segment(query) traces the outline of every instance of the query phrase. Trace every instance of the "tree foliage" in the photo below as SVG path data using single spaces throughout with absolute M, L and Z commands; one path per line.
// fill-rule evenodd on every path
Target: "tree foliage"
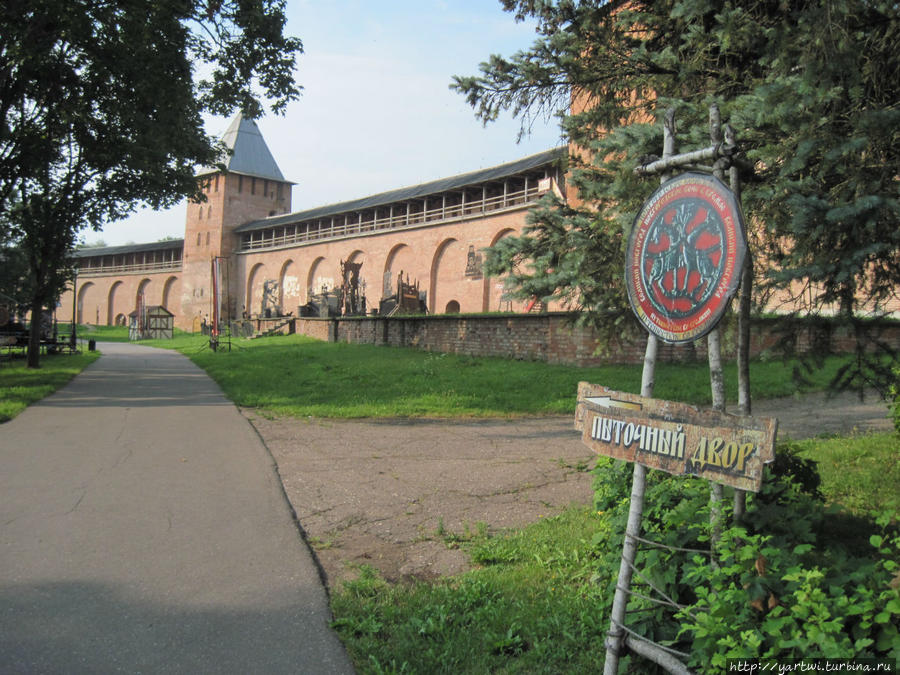
M 489 254 L 488 269 L 506 273 L 520 265 L 512 279 L 522 295 L 548 290 L 601 319 L 613 298 L 604 293 L 598 306 L 592 288 L 618 288 L 623 267 L 621 248 L 597 242 L 614 232 L 627 233 L 640 204 L 656 188 L 652 181 L 635 177 L 632 169 L 661 150 L 660 120 L 666 107 L 676 106 L 679 123 L 677 152 L 708 146 L 707 109 L 714 101 L 735 130 L 741 147 L 756 169 L 745 178 L 744 208 L 757 228 L 753 242 L 771 265 L 761 266 L 763 289 L 784 288 L 798 280 L 817 290 L 804 296 L 809 311 L 835 305 L 847 313 L 880 306 L 896 296 L 900 280 L 900 55 L 895 47 L 900 36 L 900 10 L 895 2 L 872 0 L 741 1 L 677 0 L 650 2 L 503 0 L 506 10 L 538 19 L 538 38 L 531 48 L 507 58 L 495 55 L 481 65 L 480 76 L 456 76 L 452 87 L 465 96 L 485 124 L 507 109 L 522 118 L 525 132 L 534 114 L 556 113 L 573 148 L 571 181 L 584 205 L 535 212 L 526 234 Z M 554 264 L 553 275 L 541 260 L 570 258 L 594 257 L 590 264 Z M 532 267 L 521 265 L 540 249 Z
M 33 314 L 53 302 L 69 276 L 67 259 L 79 231 L 121 218 L 142 204 L 156 208 L 168 206 L 185 196 L 199 197 L 194 166 L 214 165 L 220 151 L 203 129 L 203 113 L 224 115 L 239 107 L 252 117 L 261 114 L 260 97 L 268 97 L 277 112 L 300 93 L 293 81 L 294 59 L 302 49 L 298 39 L 282 35 L 285 21 L 283 0 L 239 0 L 208 2 L 181 0 L 161 3 L 144 0 L 10 0 L 0 5 L 0 228 L 27 256 L 34 290 L 31 300 Z M 37 365 L 37 349 L 34 343 L 29 350 L 29 365 Z
M 5 307 L 10 320 L 28 310 L 28 300 L 32 295 L 28 265 L 22 251 L 17 247 L 12 246 L 5 242 L 0 242 L 0 307 Z

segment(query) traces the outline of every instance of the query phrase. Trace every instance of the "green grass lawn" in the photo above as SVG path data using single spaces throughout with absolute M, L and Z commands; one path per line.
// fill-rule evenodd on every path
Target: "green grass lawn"
M 129 332 L 127 327 L 123 326 L 104 326 L 84 325 L 78 324 L 77 335 L 80 340 L 90 340 L 112 342 L 129 342 Z M 66 323 L 59 323 L 58 328 L 60 334 L 70 334 L 70 324 Z
M 480 535 L 462 543 L 483 567 L 466 574 L 429 583 L 389 585 L 370 568 L 362 568 L 359 577 L 331 597 L 336 627 L 360 673 L 596 673 L 602 661 L 602 636 L 609 624 L 601 596 L 606 590 L 594 581 L 592 536 L 603 536 L 606 522 L 589 508 L 573 508 L 556 517 L 543 520 L 530 527 L 493 538 Z
M 574 413 L 577 381 L 585 380 L 622 391 L 639 392 L 642 365 L 615 365 L 587 368 L 505 359 L 434 353 L 393 347 L 326 343 L 302 336 L 279 336 L 254 340 L 232 340 L 231 351 L 210 352 L 207 337 L 181 334 L 171 341 L 145 341 L 140 344 L 179 349 L 209 373 L 235 403 L 272 415 L 348 418 L 377 417 L 493 417 Z M 711 401 L 707 365 L 702 364 L 660 364 L 657 369 L 655 397 L 706 406 Z M 832 357 L 821 371 L 813 372 L 811 385 L 800 387 L 791 380 L 792 363 L 785 364 L 780 361 L 756 362 L 752 365 L 752 395 L 756 398 L 787 396 L 801 391 L 823 389 L 843 360 Z M 736 400 L 736 369 L 731 365 L 725 370 L 729 400 Z
M 810 439 L 796 442 L 794 446 L 801 450 L 800 455 L 813 460 L 817 463 L 822 481 L 821 489 L 828 501 L 843 506 L 856 515 L 874 517 L 886 511 L 893 511 L 900 514 L 900 435 L 893 433 Z
M 97 352 L 86 352 L 78 354 L 41 355 L 40 369 L 27 369 L 24 358 L 2 363 L 0 367 L 0 423 L 5 422 L 14 417 L 31 404 L 42 399 L 67 383 L 85 367 L 99 357 Z

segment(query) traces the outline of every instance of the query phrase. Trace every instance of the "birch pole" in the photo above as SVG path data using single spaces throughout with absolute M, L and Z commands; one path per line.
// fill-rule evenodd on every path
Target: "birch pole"
M 724 379 L 721 354 L 721 333 L 718 324 L 709 334 L 707 339 L 708 347 L 708 356 L 713 410 L 721 412 L 726 410 Z M 710 482 L 710 517 L 712 528 L 710 545 L 713 551 L 720 537 L 721 527 L 721 506 L 723 498 L 723 488 L 721 484 L 716 482 Z M 710 140 L 713 145 L 722 144 L 723 138 L 720 112 L 717 104 L 711 104 L 709 111 L 709 124 Z M 724 165 L 728 161 L 724 159 L 717 159 L 713 166 L 713 175 L 724 182 Z
M 747 416 L 752 414 L 749 361 L 750 357 L 750 320 L 753 274 L 752 254 L 748 245 L 740 287 L 738 318 L 737 372 L 738 380 L 738 413 Z M 739 207 L 742 200 L 741 193 L 740 168 L 733 164 L 729 170 L 730 186 Z M 735 521 L 741 520 L 746 510 L 746 494 L 744 490 L 736 489 L 734 494 L 733 515 Z M 724 135 L 726 144 L 734 145 L 736 141 L 733 129 L 728 125 L 724 126 Z
M 712 400 L 712 408 L 717 411 L 724 412 L 726 407 L 724 381 L 721 354 L 721 334 L 718 324 L 708 335 L 708 355 Z M 717 104 L 711 104 L 709 112 L 710 140 L 714 146 L 722 143 L 723 138 L 720 111 Z M 713 175 L 724 182 L 724 167 L 728 160 L 723 158 L 718 158 L 713 165 Z
M 636 461 L 633 468 L 632 489 L 622 555 L 611 614 L 611 621 L 606 643 L 606 654 L 604 664 L 604 675 L 617 675 L 620 653 L 623 647 L 626 633 L 624 629 L 626 612 L 637 548 L 637 541 L 636 537 L 640 536 L 647 468 Z M 658 339 L 653 333 L 648 334 L 642 373 L 641 396 L 652 398 L 655 382 L 655 369 L 658 347 Z M 669 108 L 666 112 L 664 124 L 663 159 L 673 155 L 675 148 L 675 108 Z M 668 179 L 668 174 L 662 174 L 661 183 Z

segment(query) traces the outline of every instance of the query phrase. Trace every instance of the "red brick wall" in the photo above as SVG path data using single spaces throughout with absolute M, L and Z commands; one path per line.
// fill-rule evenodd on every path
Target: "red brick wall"
M 322 340 L 416 348 L 428 351 L 455 353 L 477 356 L 494 356 L 586 366 L 610 363 L 641 363 L 644 354 L 645 334 L 637 329 L 630 333 L 623 334 L 609 344 L 607 349 L 598 351 L 598 339 L 591 330 L 571 325 L 565 312 L 537 315 L 455 316 L 325 319 L 296 319 L 296 331 Z M 803 322 L 786 334 L 779 331 L 777 320 L 762 319 L 754 322 L 751 332 L 751 351 L 754 358 L 774 349 L 779 340 L 787 336 L 795 342 L 798 352 L 807 351 L 817 332 L 810 322 Z M 659 360 L 666 362 L 679 362 L 706 358 L 706 340 L 701 340 L 694 345 L 660 345 Z M 829 342 L 833 351 L 851 351 L 855 344 L 855 332 L 850 326 L 824 323 L 819 326 L 830 326 Z M 900 348 L 900 322 L 885 321 L 868 325 L 867 332 L 896 348 Z M 734 325 L 724 325 L 722 343 L 725 358 L 734 358 L 736 343 Z
M 462 312 L 496 311 L 500 308 L 502 281 L 478 274 L 466 276 L 467 258 L 470 246 L 478 256 L 503 236 L 520 233 L 525 223 L 527 206 L 465 219 L 412 227 L 363 233 L 352 236 L 308 243 L 280 249 L 244 251 L 233 256 L 233 284 L 239 289 L 238 310 L 254 315 L 261 311 L 262 287 L 266 280 L 277 281 L 283 310 L 297 315 L 299 306 L 309 301 L 309 292 L 320 293 L 323 286 L 332 289 L 341 285 L 340 261 L 363 263 L 359 274 L 369 308 L 377 308 L 383 295 L 385 274 L 390 280 L 392 291 L 396 291 L 397 277 L 401 270 L 410 283 L 418 282 L 421 290 L 426 291 L 429 311 L 442 315 L 454 301 Z M 513 311 L 524 309 L 524 302 L 510 303 Z
M 116 275 L 100 275 L 80 274 L 77 279 L 78 294 L 77 307 L 74 306 L 71 287 L 62 293 L 56 315 L 59 321 L 71 321 L 73 308 L 76 308 L 78 322 L 88 324 L 113 325 L 117 317 L 126 316 L 136 308 L 138 292 L 143 291 L 146 305 L 162 305 L 174 313 L 180 305 L 182 292 L 180 277 L 182 273 L 175 271 L 149 272 L 140 271 L 132 273 L 124 273 Z

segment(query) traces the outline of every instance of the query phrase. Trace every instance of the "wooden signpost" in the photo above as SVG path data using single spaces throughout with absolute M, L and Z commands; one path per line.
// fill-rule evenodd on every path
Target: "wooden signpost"
M 761 486 L 764 464 L 773 461 L 777 423 L 775 419 L 737 416 L 710 410 L 703 410 L 681 403 L 642 397 L 612 390 L 582 381 L 579 385 L 575 425 L 582 433 L 583 442 L 599 454 L 630 462 L 634 462 L 675 475 L 693 475 L 737 488 L 757 492 Z
M 600 454 L 631 462 L 634 466 L 628 518 L 606 645 L 604 675 L 616 675 L 623 645 L 678 675 L 690 673 L 679 658 L 689 656 L 636 635 L 624 622 L 640 536 L 647 467 L 678 475 L 694 475 L 711 481 L 712 518 L 718 521 L 722 484 L 734 487 L 737 491 L 760 491 L 764 464 L 774 459 L 777 420 L 725 414 L 718 324 L 742 282 L 749 297 L 748 255 L 738 189 L 729 190 L 722 181 L 724 169 L 736 162 L 733 134 L 727 133 L 723 144 L 718 107 L 710 107 L 710 147 L 680 155 L 674 153 L 674 109 L 670 109 L 665 116 L 662 159 L 636 169 L 637 174 L 663 173 L 660 187 L 641 208 L 632 227 L 626 258 L 625 281 L 632 310 L 648 331 L 640 397 L 584 382 L 579 384 L 575 423 L 585 444 Z M 702 410 L 680 403 L 652 399 L 657 342 L 679 343 L 692 341 L 708 334 L 714 410 Z M 713 160 L 713 168 L 697 173 L 697 162 Z M 675 167 L 689 172 L 676 177 L 664 173 Z M 746 379 L 743 375 L 742 399 L 748 398 Z M 740 405 L 749 414 L 749 399 Z M 738 185 L 735 173 L 731 184 Z
M 616 675 L 620 648 L 626 643 L 632 650 L 661 665 L 670 673 L 685 674 L 689 672 L 669 649 L 627 634 L 624 620 L 640 529 L 646 468 L 652 468 L 676 475 L 692 475 L 742 490 L 758 492 L 761 488 L 764 465 L 774 460 L 777 419 L 732 415 L 712 410 L 701 410 L 686 404 L 634 395 L 581 381 L 578 386 L 575 428 L 582 432 L 582 441 L 598 454 L 633 463 L 635 467 L 628 521 L 607 646 L 604 675 Z

